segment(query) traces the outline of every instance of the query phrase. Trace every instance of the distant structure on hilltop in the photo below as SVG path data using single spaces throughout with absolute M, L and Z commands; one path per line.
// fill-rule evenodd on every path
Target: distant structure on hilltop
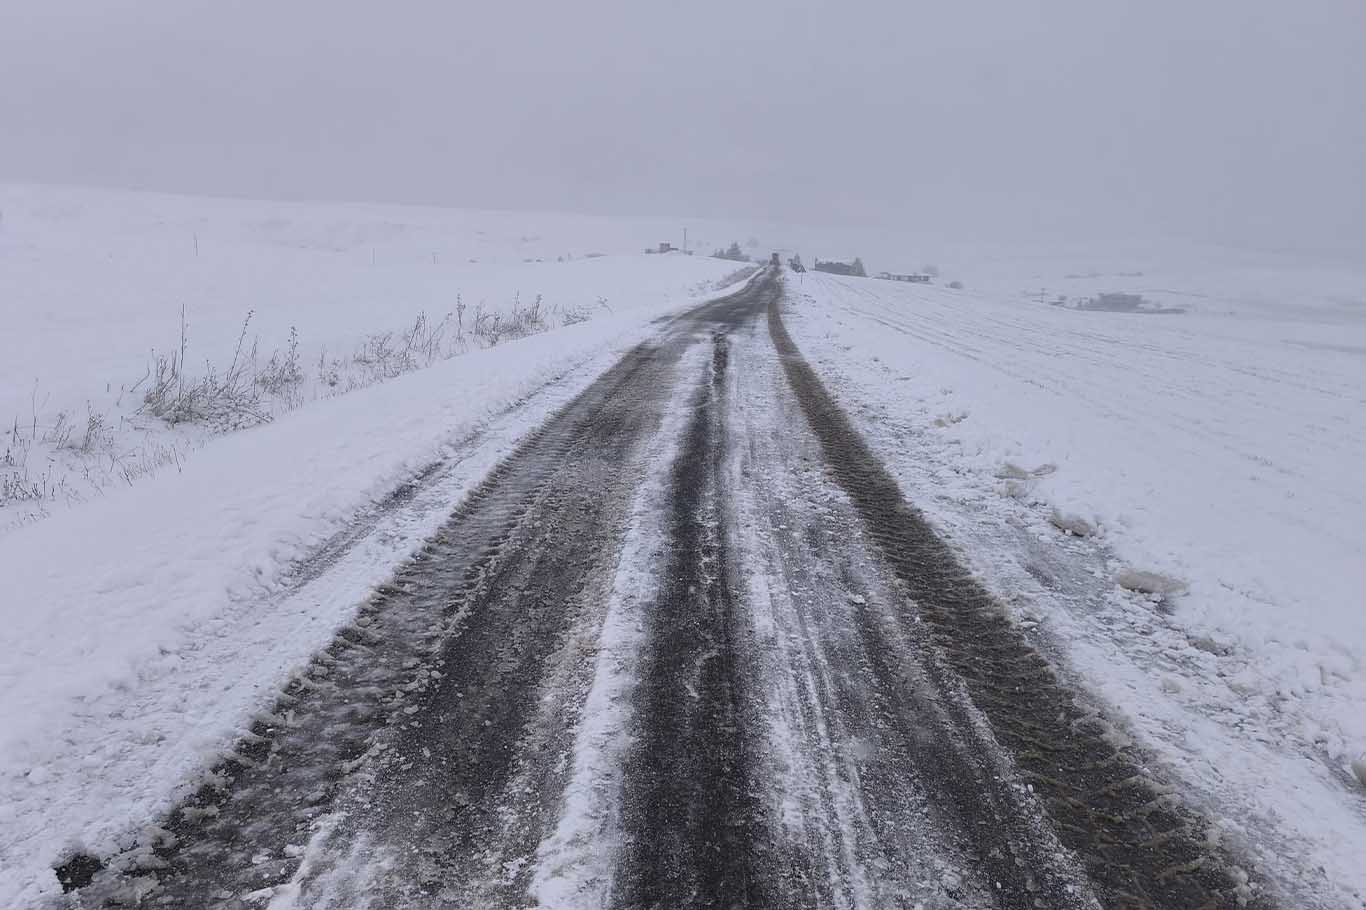
M 746 262 L 750 261 L 750 257 L 745 253 L 737 242 L 733 242 L 728 248 L 715 250 L 712 255 L 715 258 L 741 262 Z
M 858 277 L 867 277 L 865 268 L 860 258 L 856 257 L 851 260 L 815 260 L 813 268 L 817 271 L 840 275 Z

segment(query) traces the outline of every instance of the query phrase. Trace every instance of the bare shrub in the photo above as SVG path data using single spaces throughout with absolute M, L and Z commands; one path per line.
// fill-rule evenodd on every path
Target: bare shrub
M 292 325 L 286 349 L 283 353 L 274 350 L 262 368 L 256 371 L 252 381 L 260 389 L 269 395 L 284 396 L 290 394 L 304 381 L 304 375 L 300 365 L 299 348 L 299 338 L 297 329 Z
M 52 426 L 46 429 L 40 439 L 42 443 L 57 448 L 70 448 L 71 436 L 74 429 L 74 424 L 67 411 L 59 411 Z
M 528 305 L 522 303 L 519 294 L 514 296 L 512 309 L 506 314 L 484 310 L 482 302 L 476 307 L 472 324 L 471 336 L 484 347 L 496 346 L 502 340 L 520 338 L 547 330 L 546 314 L 542 296 L 538 294 L 534 302 Z
M 562 327 L 589 321 L 592 315 L 591 311 L 586 308 L 574 307 L 562 307 L 557 309 Z
M 91 404 L 87 401 L 87 416 L 84 422 L 79 436 L 72 436 L 67 439 L 65 446 L 81 455 L 90 455 L 99 450 L 108 450 L 113 448 L 114 442 L 113 428 L 109 426 L 108 420 L 102 413 L 96 412 Z
M 389 332 L 374 333 L 364 338 L 351 358 L 351 365 L 373 381 L 388 379 L 430 365 L 455 353 L 448 342 L 453 314 L 449 313 L 439 320 L 433 320 L 424 312 L 419 313 L 411 327 L 399 333 Z M 345 365 L 340 360 L 328 364 L 325 360 L 320 363 L 320 372 L 325 384 L 332 388 L 342 385 L 341 373 Z M 456 307 L 462 324 L 464 306 L 461 301 Z M 457 333 L 457 338 L 464 335 L 462 326 Z
M 36 414 L 31 424 L 20 424 L 16 417 L 7 438 L 4 454 L 0 458 L 0 507 L 18 503 L 40 502 L 52 498 L 65 486 L 65 480 L 53 478 L 53 462 L 49 460 L 42 474 L 34 476 L 29 473 L 29 457 L 38 438 Z
M 452 314 L 448 313 L 439 321 L 432 321 L 423 310 L 417 316 L 412 327 L 402 337 L 402 355 L 409 369 L 415 368 L 418 362 L 423 366 L 428 366 L 443 358 L 443 342 L 450 327 Z
M 393 364 L 397 361 L 399 355 L 392 332 L 382 332 L 369 335 L 361 343 L 353 357 L 353 362 L 363 367 L 374 369 L 382 375 L 389 375 Z
M 65 480 L 54 480 L 51 464 L 40 477 L 30 479 L 27 471 L 0 471 L 0 506 L 26 502 L 39 502 L 53 498 L 65 484 Z
M 262 400 L 262 395 L 249 368 L 252 358 L 246 356 L 245 345 L 247 329 L 254 312 L 249 312 L 244 322 L 231 363 L 222 373 L 206 360 L 204 374 L 198 378 L 187 376 L 188 328 L 183 307 L 179 351 L 168 355 L 154 355 L 151 385 L 145 394 L 140 412 L 157 417 L 172 425 L 183 423 L 203 423 L 220 430 L 237 429 L 270 421 L 271 416 Z
M 546 331 L 548 327 L 542 295 L 537 294 L 533 302 L 526 306 L 521 305 L 519 294 L 514 300 L 514 305 L 507 321 L 506 337 L 519 338 Z
M 320 351 L 317 373 L 319 383 L 329 388 L 335 388 L 341 383 L 342 361 L 335 359 L 328 360 L 326 349 Z

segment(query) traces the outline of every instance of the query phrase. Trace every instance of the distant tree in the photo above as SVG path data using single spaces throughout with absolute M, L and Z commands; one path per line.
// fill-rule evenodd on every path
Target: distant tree
M 851 274 L 858 277 L 867 277 L 865 268 L 860 258 L 856 257 L 851 265 Z
M 948 283 L 947 287 L 951 289 L 960 290 L 964 287 L 961 281 L 954 280 Z
M 940 274 L 938 267 L 932 264 L 929 264 L 922 267 L 922 273 L 928 275 L 933 278 L 938 278 Z

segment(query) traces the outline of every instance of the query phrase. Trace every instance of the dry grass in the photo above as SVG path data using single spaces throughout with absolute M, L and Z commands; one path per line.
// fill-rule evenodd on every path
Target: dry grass
M 420 369 L 467 352 L 591 319 L 596 309 L 610 309 L 601 297 L 595 307 L 547 305 L 539 294 L 527 304 L 517 294 L 508 308 L 490 309 L 482 302 L 470 308 L 458 295 L 455 309 L 437 318 L 422 312 L 402 330 L 376 332 L 365 336 L 348 356 L 333 356 L 320 351 L 315 370 L 305 369 L 299 332 L 293 327 L 282 345 L 262 357 L 260 339 L 250 335 L 254 312 L 246 314 L 230 362 L 219 367 L 207 359 L 196 369 L 188 313 L 182 308 L 177 345 L 167 353 L 154 352 L 141 378 L 121 388 L 118 403 L 128 394 L 137 402 L 134 418 L 102 413 L 89 404 L 83 417 L 64 410 L 44 419 L 35 389 L 32 413 L 24 419 L 15 418 L 0 447 L 0 507 L 21 506 L 19 515 L 41 515 L 47 502 L 58 500 L 79 501 L 114 484 L 128 484 L 168 466 L 179 466 L 187 452 L 211 435 L 262 424 L 311 400 L 343 394 Z

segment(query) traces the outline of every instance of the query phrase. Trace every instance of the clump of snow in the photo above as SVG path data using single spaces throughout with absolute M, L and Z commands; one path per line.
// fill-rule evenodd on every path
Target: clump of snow
M 1078 537 L 1090 537 L 1094 535 L 1095 529 L 1093 525 L 1081 516 L 1070 513 L 1065 513 L 1055 508 L 1049 512 L 1049 521 L 1053 526 L 1066 533 Z
M 1125 569 L 1116 574 L 1115 580 L 1118 585 L 1128 590 L 1146 594 L 1168 596 L 1183 592 L 1187 589 L 1186 583 L 1176 578 L 1156 572 L 1147 570 Z
M 1351 761 L 1351 768 L 1359 783 L 1366 788 L 1366 752 Z
M 998 479 L 1015 480 L 1023 480 L 1043 477 L 1053 473 L 1057 470 L 1056 465 L 1050 464 L 1043 464 L 1031 470 L 1023 468 L 1014 463 L 1007 461 L 997 470 L 995 475 Z
M 1218 642 L 1211 637 L 1206 635 L 1196 635 L 1189 638 L 1191 646 L 1208 654 L 1219 656 L 1227 656 L 1232 653 L 1232 649 L 1228 646 Z
M 969 415 L 966 411 L 944 413 L 935 419 L 934 425 L 941 428 L 948 428 L 965 421 Z

